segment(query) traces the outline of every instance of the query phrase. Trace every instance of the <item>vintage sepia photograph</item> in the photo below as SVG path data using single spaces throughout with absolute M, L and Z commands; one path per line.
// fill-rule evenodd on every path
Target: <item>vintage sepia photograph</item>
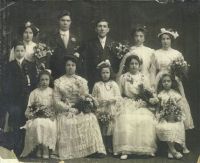
M 200 0 L 194 0 L 0 0 L 0 163 L 140 163 L 200 163 Z

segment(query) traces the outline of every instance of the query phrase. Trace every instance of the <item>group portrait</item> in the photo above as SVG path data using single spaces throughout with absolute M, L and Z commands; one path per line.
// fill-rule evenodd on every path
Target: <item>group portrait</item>
M 4 163 L 35 162 L 72 163 L 109 162 L 156 163 L 197 163 L 200 152 L 200 104 L 199 100 L 200 94 L 200 56 L 200 5 L 199 1 L 175 0 L 155 0 L 145 1 L 129 0 L 125 1 L 73 0 L 34 0 L 26 1 L 2 0 L 0 11 L 1 15 L 0 34 L 0 139 L 0 162 Z

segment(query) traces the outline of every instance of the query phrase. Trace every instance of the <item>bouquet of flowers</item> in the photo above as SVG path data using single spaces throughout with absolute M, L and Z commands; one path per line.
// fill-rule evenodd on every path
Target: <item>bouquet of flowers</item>
M 95 112 L 97 108 L 97 104 L 98 105 L 94 98 L 90 95 L 85 95 L 81 97 L 75 105 L 74 107 L 78 109 L 80 111 L 78 112 L 83 112 L 84 114 L 91 113 Z
M 28 108 L 29 110 L 29 111 L 28 115 L 29 119 L 40 118 L 53 118 L 55 117 L 55 113 L 51 107 L 48 107 L 43 105 L 39 103 L 34 103 Z
M 154 96 L 153 91 L 149 89 L 145 88 L 146 87 L 142 84 L 140 84 L 138 88 L 139 89 L 138 92 L 139 92 L 136 96 L 136 100 L 139 100 L 140 99 L 146 102 L 148 106 L 153 107 L 157 107 L 159 103 L 159 100 L 155 97 Z
M 178 58 L 171 63 L 170 68 L 172 74 L 180 78 L 181 80 L 183 77 L 187 77 L 188 70 L 190 65 L 181 57 Z
M 109 112 L 103 111 L 98 111 L 96 114 L 98 120 L 101 125 L 107 126 L 112 119 L 113 117 Z
M 125 54 L 129 52 L 129 43 L 128 42 L 124 43 L 116 42 L 112 42 L 110 46 L 109 47 L 113 54 L 115 54 L 118 59 L 122 59 Z
M 42 43 L 38 43 L 34 48 L 34 54 L 37 66 L 38 69 L 41 70 L 45 69 L 47 62 L 48 58 L 53 54 L 53 50 L 49 49 L 51 48 L 46 45 L 47 44 Z
M 162 105 L 162 108 L 160 112 L 160 120 L 164 119 L 169 122 L 177 122 L 181 121 L 183 116 L 182 117 L 182 113 L 181 109 L 174 100 L 170 98 L 169 100 Z

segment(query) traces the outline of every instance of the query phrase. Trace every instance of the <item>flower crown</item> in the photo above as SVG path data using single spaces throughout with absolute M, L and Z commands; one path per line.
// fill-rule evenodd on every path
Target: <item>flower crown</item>
M 172 38 L 176 39 L 178 36 L 179 38 L 179 35 L 177 31 L 173 31 L 168 29 L 162 28 L 161 27 L 160 32 L 158 35 L 158 39 L 161 35 L 166 34 L 170 34 L 170 35 L 174 37 Z
M 97 69 L 99 69 L 103 67 L 104 66 L 112 67 L 111 66 L 111 64 L 109 60 L 106 60 L 101 62 L 97 65 Z

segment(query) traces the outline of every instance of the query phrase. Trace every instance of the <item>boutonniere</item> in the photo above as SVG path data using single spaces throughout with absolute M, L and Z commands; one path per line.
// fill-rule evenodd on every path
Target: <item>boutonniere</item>
M 72 42 L 76 42 L 76 38 L 74 37 L 72 37 L 71 40 Z

